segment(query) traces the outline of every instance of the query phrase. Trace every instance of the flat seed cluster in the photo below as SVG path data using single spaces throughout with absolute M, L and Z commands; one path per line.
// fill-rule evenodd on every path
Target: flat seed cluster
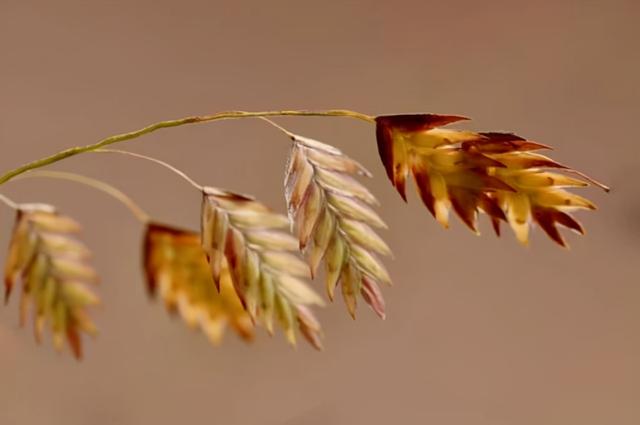
M 385 318 L 385 304 L 379 287 L 380 283 L 390 284 L 391 280 L 387 271 L 375 254 L 391 255 L 390 248 L 372 228 L 386 228 L 385 224 L 371 207 L 379 204 L 369 190 L 356 180 L 355 175 L 372 176 L 366 169 L 334 147 L 302 136 L 292 135 L 293 142 L 285 178 L 285 192 L 290 220 L 293 224 L 302 251 L 306 251 L 312 274 L 316 274 L 319 264 L 324 260 L 325 268 L 325 282 L 329 298 L 333 299 L 336 286 L 340 284 L 342 294 L 349 312 L 354 318 L 359 293 L 380 317 Z
M 222 263 L 218 291 L 215 286 L 206 256 L 201 246 L 200 235 L 194 232 L 156 223 L 152 223 L 147 226 L 144 245 L 144 268 L 149 292 L 152 297 L 160 296 L 169 311 L 178 313 L 188 326 L 201 329 L 213 344 L 217 345 L 221 342 L 225 329 L 229 326 L 245 340 L 252 340 L 254 336 L 254 324 L 242 304 L 233 286 L 226 261 Z
M 38 204 L 26 204 L 19 207 L 10 247 L 5 273 L 6 299 L 10 297 L 13 287 L 18 283 L 22 282 L 22 295 L 20 313 L 22 325 L 26 322 L 30 309 L 34 310 L 35 337 L 40 343 L 47 323 L 53 334 L 53 341 L 56 349 L 61 350 L 66 340 L 77 358 L 82 357 L 81 331 L 94 336 L 97 329 L 87 314 L 86 309 L 99 303 L 97 296 L 90 291 L 87 285 L 97 281 L 97 276 L 93 268 L 88 265 L 89 250 L 73 236 L 80 231 L 80 226 L 73 220 L 57 213 L 52 206 Z
M 500 221 L 508 222 L 520 243 L 528 243 L 531 224 L 536 222 L 558 245 L 567 246 L 557 227 L 558 224 L 582 234 L 583 228 L 569 213 L 578 209 L 595 209 L 594 203 L 564 189 L 568 187 L 585 187 L 591 183 L 608 190 L 607 188 L 582 174 L 534 151 L 550 148 L 509 133 L 483 133 L 446 129 L 441 127 L 467 118 L 456 116 L 423 114 L 383 116 L 376 118 L 378 148 L 389 178 L 406 202 L 406 179 L 411 173 L 421 199 L 438 222 L 447 227 L 449 223 L 449 213 L 452 208 L 463 222 L 477 234 L 477 212 L 483 212 L 490 216 L 495 232 L 500 235 Z M 579 176 L 574 178 L 566 174 Z
M 318 322 L 307 307 L 313 305 L 323 305 L 323 301 L 308 285 L 304 279 L 310 276 L 308 267 L 296 254 L 298 247 L 296 240 L 286 231 L 289 225 L 287 217 L 275 213 L 251 197 L 212 188 L 205 188 L 202 206 L 202 245 L 208 257 L 214 281 L 220 282 L 223 263 L 227 261 L 235 288 L 251 317 L 258 320 L 273 334 L 274 318 L 278 320 L 288 339 L 294 345 L 296 341 L 296 327 L 314 347 L 321 349 L 320 336 L 321 330 Z

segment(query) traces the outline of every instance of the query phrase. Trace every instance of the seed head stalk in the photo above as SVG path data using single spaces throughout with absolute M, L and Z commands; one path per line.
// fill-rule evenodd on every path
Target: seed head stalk
M 82 175 L 74 173 L 57 171 L 32 171 L 19 177 L 16 179 L 37 178 L 44 178 L 64 180 L 70 181 L 84 185 L 100 191 L 119 201 L 128 208 L 135 217 L 142 223 L 148 223 L 151 219 L 150 215 L 146 212 L 128 196 L 118 189 L 102 181 Z M 0 193 L 0 200 L 2 196 Z
M 306 116 L 329 117 L 346 117 L 371 123 L 375 122 L 374 117 L 356 111 L 344 110 L 310 111 L 300 110 L 281 110 L 277 111 L 247 112 L 243 111 L 228 111 L 206 116 L 195 116 L 155 123 L 138 130 L 108 137 L 96 143 L 84 146 L 80 146 L 67 149 L 50 156 L 25 164 L 0 176 L 0 185 L 28 171 L 46 166 L 76 155 L 97 150 L 113 144 L 120 143 L 137 138 L 161 129 L 176 127 L 185 125 L 232 119 L 281 116 Z
M 10 208 L 15 210 L 19 208 L 19 205 L 15 202 L 9 198 L 2 194 L 0 194 L 0 203 L 2 203 L 4 204 Z
M 203 191 L 204 187 L 198 183 L 184 172 L 168 163 L 159 159 L 152 157 L 132 152 L 122 150 L 112 149 L 98 149 L 91 152 L 100 153 L 107 153 L 118 154 L 136 158 L 141 159 L 155 163 L 163 167 L 168 169 L 182 178 L 199 191 Z

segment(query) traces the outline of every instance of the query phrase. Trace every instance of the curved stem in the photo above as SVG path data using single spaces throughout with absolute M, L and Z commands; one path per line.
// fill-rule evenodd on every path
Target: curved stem
M 160 165 L 170 170 L 185 180 L 190 184 L 200 191 L 204 191 L 204 187 L 191 178 L 185 173 L 177 168 L 163 161 L 156 158 L 140 154 L 122 150 L 110 149 L 100 149 L 92 151 L 95 153 L 109 153 L 120 154 L 150 161 Z
M 85 185 L 103 192 L 119 201 L 127 207 L 136 217 L 141 223 L 148 223 L 152 217 L 147 213 L 128 196 L 118 189 L 102 181 L 78 174 L 66 172 L 54 171 L 32 171 L 17 178 L 22 179 L 37 177 L 59 179 L 71 181 Z
M 0 185 L 25 172 L 48 165 L 79 154 L 93 151 L 114 144 L 137 138 L 164 128 L 178 127 L 183 125 L 209 122 L 219 120 L 276 116 L 308 116 L 331 117 L 346 117 L 360 120 L 371 123 L 375 121 L 374 117 L 354 111 L 343 110 L 310 111 L 298 110 L 283 110 L 279 111 L 248 112 L 244 111 L 228 111 L 206 116 L 196 116 L 173 120 L 159 122 L 135 131 L 112 136 L 90 145 L 75 147 L 64 150 L 55 154 L 23 165 L 0 176 Z
M 0 194 L 0 201 L 9 207 L 15 210 L 19 208 L 19 205 L 13 201 L 9 198 L 2 194 Z
M 258 118 L 266 122 L 278 130 L 283 133 L 288 137 L 294 140 L 295 136 L 296 135 L 292 133 L 285 128 L 273 121 L 265 117 L 260 117 Z

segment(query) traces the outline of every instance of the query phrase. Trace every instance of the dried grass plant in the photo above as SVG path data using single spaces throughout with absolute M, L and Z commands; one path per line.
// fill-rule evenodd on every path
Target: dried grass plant
M 290 132 L 267 118 L 281 116 L 347 117 L 375 125 L 378 150 L 389 180 L 406 202 L 406 180 L 412 176 L 419 197 L 438 222 L 448 228 L 451 210 L 476 234 L 479 212 L 488 215 L 498 236 L 501 222 L 507 222 L 521 243 L 528 244 L 530 228 L 537 224 L 557 245 L 568 246 L 558 226 L 583 234 L 584 230 L 571 213 L 580 209 L 595 210 L 595 204 L 569 190 L 593 185 L 608 191 L 607 187 L 581 173 L 537 152 L 550 147 L 509 133 L 464 131 L 446 127 L 465 118 L 460 116 L 425 114 L 372 116 L 348 110 L 304 111 L 229 112 L 160 122 L 132 132 L 109 137 L 94 144 L 71 148 L 12 170 L 0 176 L 0 186 L 14 179 L 32 177 L 67 179 L 103 191 L 128 207 L 144 228 L 143 270 L 150 297 L 161 299 L 169 312 L 177 314 L 188 326 L 199 329 L 215 344 L 219 344 L 227 327 L 249 342 L 260 327 L 272 335 L 277 322 L 290 343 L 295 344 L 299 332 L 314 348 L 322 349 L 322 329 L 311 308 L 325 305 L 309 281 L 323 274 L 328 298 L 333 301 L 338 285 L 348 311 L 354 318 L 359 297 L 382 319 L 386 318 L 381 286 L 391 284 L 391 277 L 379 257 L 392 255 L 389 247 L 375 230 L 387 227 L 375 210 L 379 202 L 361 180 L 373 177 L 363 166 L 334 146 Z M 26 323 L 29 310 L 33 310 L 36 338 L 40 340 L 45 328 L 50 327 L 55 347 L 61 349 L 66 341 L 77 358 L 82 356 L 81 333 L 94 335 L 97 331 L 86 310 L 100 302 L 90 288 L 97 280 L 97 274 L 89 264 L 90 252 L 76 237 L 81 226 L 49 205 L 16 203 L 0 193 L 0 201 L 17 214 L 5 269 L 5 284 L 7 301 L 15 285 L 21 287 L 20 323 Z M 105 148 L 166 128 L 231 119 L 260 118 L 279 129 L 291 142 L 291 152 L 287 162 L 284 193 L 288 215 L 280 215 L 250 196 L 199 184 L 184 172 L 159 159 L 125 151 Z M 149 161 L 172 170 L 202 194 L 201 227 L 199 232 L 160 223 L 122 192 L 104 182 L 72 173 L 37 170 L 69 157 L 92 152 L 118 154 Z

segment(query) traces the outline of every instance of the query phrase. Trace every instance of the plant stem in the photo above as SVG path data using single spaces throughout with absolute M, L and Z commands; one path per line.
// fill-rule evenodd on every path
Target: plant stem
M 270 125 L 286 135 L 288 138 L 293 139 L 295 138 L 295 134 L 292 133 L 283 127 L 271 120 L 267 118 L 263 117 L 258 118 L 266 122 Z
M 19 205 L 4 195 L 2 194 L 0 194 L 0 201 L 9 207 L 15 210 L 19 208 Z
M 344 110 L 311 111 L 297 110 L 282 110 L 278 111 L 246 112 L 242 111 L 228 111 L 206 116 L 195 116 L 179 119 L 159 122 L 135 131 L 112 136 L 90 145 L 75 147 L 64 150 L 55 154 L 23 165 L 0 176 L 0 185 L 19 175 L 31 170 L 43 167 L 73 156 L 92 151 L 114 144 L 137 138 L 160 129 L 175 127 L 190 124 L 204 123 L 219 120 L 274 116 L 308 116 L 331 117 L 346 117 L 374 123 L 374 117 L 354 111 Z
M 119 154 L 128 156 L 153 162 L 162 166 L 170 170 L 182 178 L 197 189 L 200 192 L 204 191 L 204 187 L 198 183 L 182 171 L 166 162 L 163 161 L 156 158 L 140 154 L 122 150 L 110 149 L 99 149 L 92 152 L 97 153 L 108 153 Z
M 17 178 L 22 179 L 34 177 L 39 177 L 59 179 L 71 181 L 85 185 L 103 192 L 119 201 L 127 207 L 141 223 L 148 223 L 150 220 L 150 215 L 147 213 L 128 196 L 118 189 L 102 181 L 78 174 L 58 171 L 33 171 Z M 0 195 L 1 200 L 2 195 Z

